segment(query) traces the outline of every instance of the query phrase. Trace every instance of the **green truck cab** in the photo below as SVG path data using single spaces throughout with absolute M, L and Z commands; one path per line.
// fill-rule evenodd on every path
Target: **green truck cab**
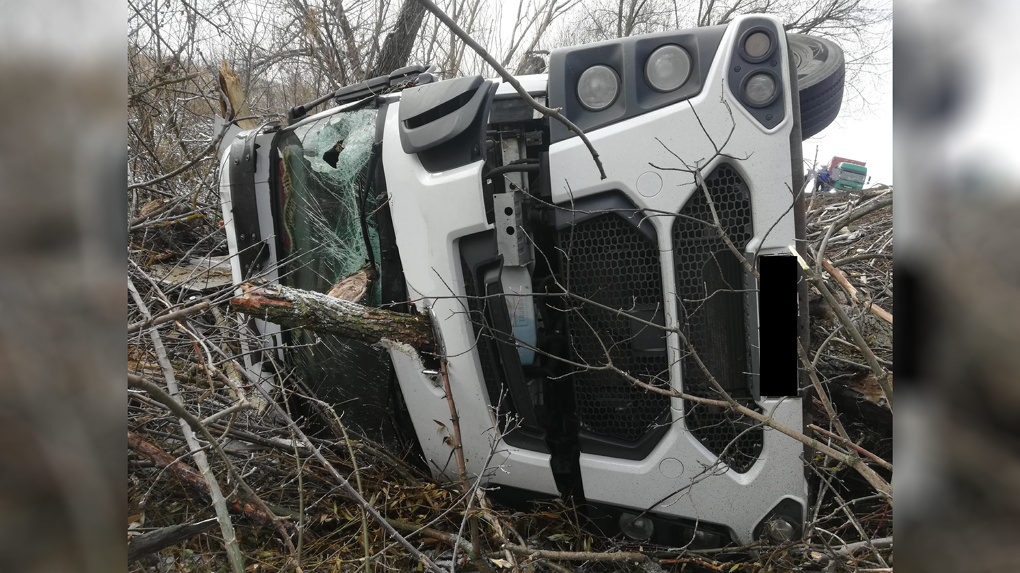
M 867 168 L 862 165 L 846 162 L 840 162 L 831 175 L 831 180 L 834 181 L 833 187 L 838 190 L 853 191 L 861 191 L 867 177 Z

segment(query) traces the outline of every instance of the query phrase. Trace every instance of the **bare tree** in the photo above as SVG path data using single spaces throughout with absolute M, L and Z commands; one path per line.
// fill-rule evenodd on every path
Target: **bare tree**
M 370 76 L 382 75 L 409 64 L 408 60 L 419 33 L 425 14 L 425 8 L 415 0 L 404 0 L 400 13 L 393 28 L 387 36 Z

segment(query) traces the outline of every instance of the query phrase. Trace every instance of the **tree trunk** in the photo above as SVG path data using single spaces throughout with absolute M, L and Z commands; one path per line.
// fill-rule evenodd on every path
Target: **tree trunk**
M 319 293 L 277 285 L 260 286 L 246 284 L 241 287 L 244 292 L 242 296 L 231 299 L 230 304 L 235 310 L 288 327 L 298 327 L 317 332 L 333 334 L 345 338 L 372 343 L 385 339 L 408 344 L 420 351 L 432 351 L 434 341 L 428 315 L 407 314 L 372 308 Z
M 425 8 L 418 0 L 404 0 L 396 23 L 393 29 L 387 37 L 382 48 L 378 59 L 369 77 L 385 75 L 406 65 L 425 14 Z

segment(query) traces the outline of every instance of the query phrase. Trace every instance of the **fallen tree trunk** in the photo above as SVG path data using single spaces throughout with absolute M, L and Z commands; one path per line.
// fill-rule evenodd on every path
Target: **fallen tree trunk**
M 407 344 L 419 351 L 433 351 L 434 340 L 428 315 L 407 314 L 372 308 L 319 293 L 277 285 L 258 286 L 248 283 L 241 286 L 244 295 L 230 299 L 230 304 L 235 310 L 288 327 L 304 328 L 315 332 L 332 334 L 345 338 L 371 343 L 376 343 L 384 339 Z

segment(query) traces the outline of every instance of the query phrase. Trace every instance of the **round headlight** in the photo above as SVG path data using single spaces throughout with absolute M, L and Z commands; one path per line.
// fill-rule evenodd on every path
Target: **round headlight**
M 590 67 L 582 73 L 578 81 L 577 90 L 577 96 L 582 105 L 587 109 L 593 111 L 600 111 L 607 108 L 615 102 L 620 90 L 620 79 L 616 72 L 611 68 L 605 65 L 595 65 Z
M 777 516 L 771 519 L 766 525 L 765 531 L 770 540 L 776 543 L 784 543 L 793 540 L 796 534 L 795 527 L 783 517 Z
M 657 49 L 648 57 L 645 67 L 646 80 L 653 89 L 662 92 L 668 92 L 673 91 L 684 85 L 690 75 L 692 64 L 691 58 L 687 51 L 676 45 L 666 45 Z
M 621 514 L 619 522 L 621 529 L 626 536 L 636 541 L 645 541 L 652 537 L 655 528 L 652 520 L 647 517 L 625 513 Z
M 763 31 L 753 31 L 744 38 L 743 45 L 743 51 L 750 61 L 757 62 L 765 59 L 772 52 L 772 41 L 770 35 Z
M 771 74 L 763 72 L 759 72 L 751 75 L 744 81 L 743 93 L 746 103 L 755 107 L 762 107 L 766 106 L 774 101 L 777 95 L 777 83 L 775 78 Z

